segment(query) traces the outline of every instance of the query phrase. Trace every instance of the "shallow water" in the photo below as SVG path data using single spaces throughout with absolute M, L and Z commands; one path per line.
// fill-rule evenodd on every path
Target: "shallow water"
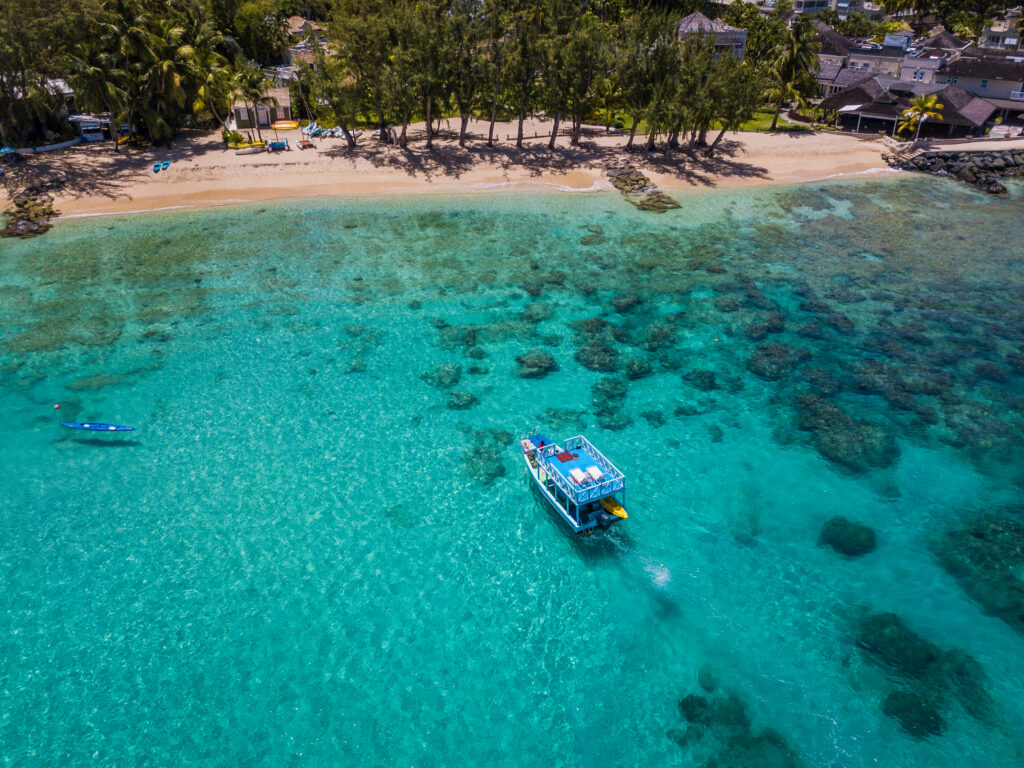
M 1024 763 L 1024 636 L 1010 608 L 975 601 L 1014 588 L 1024 570 L 1008 545 L 966 572 L 942 542 L 988 515 L 1020 522 L 1024 476 L 1024 318 L 1024 187 L 1007 200 L 987 198 L 953 182 L 919 177 L 684 195 L 683 209 L 660 216 L 638 212 L 613 193 L 290 201 L 205 210 L 60 222 L 44 239 L 0 243 L 0 402 L 7 421 L 0 449 L 0 573 L 0 749 L 5 765 L 658 765 L 952 766 Z M 629 519 L 606 534 L 576 539 L 531 492 L 513 438 L 537 426 L 562 437 L 583 431 L 627 474 Z M 879 546 L 864 557 L 846 557 L 817 542 L 823 523 L 837 514 L 873 528 Z M 908 691 L 938 713 L 941 734 L 914 735 L 883 710 L 892 691 Z M 918 639 L 881 655 L 862 648 L 867 615 L 894 612 Z M 59 420 L 105 420 L 139 427 L 118 439 L 61 431 Z M 516 356 L 540 348 L 560 366 L 543 378 L 519 378 Z M 921 670 L 908 672 L 904 656 L 938 647 Z M 951 673 L 955 648 L 977 660 L 965 674 Z M 468 408 L 455 411 L 453 392 L 476 396 Z

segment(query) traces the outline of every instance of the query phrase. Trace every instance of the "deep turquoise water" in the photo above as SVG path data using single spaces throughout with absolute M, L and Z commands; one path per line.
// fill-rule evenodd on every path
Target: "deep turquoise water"
M 520 194 L 425 199 L 305 200 L 198 211 L 62 221 L 43 239 L 0 243 L 0 532 L 0 756 L 5 766 L 153 765 L 296 766 L 662 765 L 947 766 L 1024 764 L 1024 513 L 1024 316 L 1024 192 L 990 200 L 953 182 L 920 177 L 682 196 L 683 209 L 662 216 L 637 212 L 614 194 Z M 531 493 L 513 438 L 536 426 L 563 437 L 582 431 L 627 473 L 629 519 L 608 533 L 578 540 Z M 818 542 L 824 522 L 838 515 L 874 529 L 877 549 L 849 558 Z M 62 431 L 59 420 L 106 420 L 138 426 L 125 440 Z M 560 368 L 542 378 L 520 379 L 515 357 L 535 348 L 549 352 Z M 448 408 L 453 391 L 477 398 L 467 410 Z

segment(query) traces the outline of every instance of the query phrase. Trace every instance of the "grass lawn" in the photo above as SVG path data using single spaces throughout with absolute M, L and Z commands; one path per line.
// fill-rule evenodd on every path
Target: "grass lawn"
M 774 110 L 763 110 L 755 113 L 754 118 L 740 125 L 739 130 L 745 132 L 768 132 L 770 128 L 774 114 Z M 780 131 L 806 130 L 807 126 L 790 122 L 784 119 L 784 113 L 781 113 L 775 130 Z

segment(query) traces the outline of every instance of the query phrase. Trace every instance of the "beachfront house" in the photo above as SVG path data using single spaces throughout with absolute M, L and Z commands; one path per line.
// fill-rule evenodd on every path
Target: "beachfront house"
M 1009 51 L 1024 51 L 1024 40 L 1021 35 L 1024 31 L 1024 8 L 1018 7 L 1007 11 L 1000 18 L 994 19 L 985 24 L 979 37 L 978 46 L 982 48 Z
M 876 43 L 872 42 L 855 44 L 851 47 L 848 58 L 848 65 L 849 69 L 865 74 L 877 74 L 890 76 L 899 79 L 904 59 L 914 52 L 911 46 L 911 33 L 900 33 L 885 36 L 883 43 Z
M 237 130 L 253 128 L 258 124 L 262 128 L 267 127 L 277 120 L 292 120 L 290 92 L 288 87 L 273 87 L 265 90 L 264 95 L 276 99 L 277 106 L 256 105 L 254 117 L 252 106 L 237 96 L 233 109 L 233 116 Z
M 747 30 L 733 27 L 716 20 L 711 19 L 699 12 L 695 12 L 683 18 L 679 23 L 678 36 L 681 41 L 690 36 L 699 35 L 713 39 L 716 59 L 724 55 L 730 55 L 740 60 L 744 60 L 746 47 Z
M 900 79 L 905 81 L 929 83 L 944 82 L 943 70 L 949 62 L 957 58 L 968 48 L 970 44 L 941 29 L 927 39 L 918 43 L 905 57 L 901 70 Z
M 997 111 L 997 105 L 970 93 L 955 85 L 901 81 L 886 75 L 868 75 L 859 82 L 822 100 L 821 107 L 835 116 L 836 125 L 857 132 L 882 132 L 892 135 L 897 128 L 899 118 L 917 96 L 934 94 L 943 106 L 941 121 L 929 121 L 922 127 L 921 136 L 977 136 L 983 133 L 987 123 Z
M 816 14 L 823 10 L 828 9 L 836 11 L 840 19 L 845 20 L 853 11 L 862 13 L 871 21 L 882 21 L 885 15 L 884 7 L 880 4 L 864 0 L 792 0 L 792 13 L 797 14 Z
M 817 33 L 821 48 L 818 55 L 818 66 L 817 79 L 820 96 L 826 96 L 850 85 L 853 81 L 841 83 L 837 82 L 844 74 L 849 72 L 847 67 L 850 51 L 855 42 L 837 32 L 827 24 L 815 18 L 812 23 Z M 861 75 L 857 73 L 856 79 L 860 79 Z
M 1024 112 L 1024 56 L 1012 56 L 982 53 L 980 49 L 974 48 L 949 63 L 938 74 L 945 83 L 954 85 L 994 103 L 1009 116 L 1015 117 L 1017 113 Z

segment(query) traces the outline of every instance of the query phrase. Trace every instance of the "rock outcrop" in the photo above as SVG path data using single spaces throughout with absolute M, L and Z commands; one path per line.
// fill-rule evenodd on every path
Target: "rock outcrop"
M 927 151 L 908 159 L 883 154 L 883 159 L 892 167 L 910 171 L 915 171 L 954 177 L 990 194 L 1006 196 L 1007 190 L 998 178 L 1024 176 L 1024 151 L 1014 150 L 941 152 Z

